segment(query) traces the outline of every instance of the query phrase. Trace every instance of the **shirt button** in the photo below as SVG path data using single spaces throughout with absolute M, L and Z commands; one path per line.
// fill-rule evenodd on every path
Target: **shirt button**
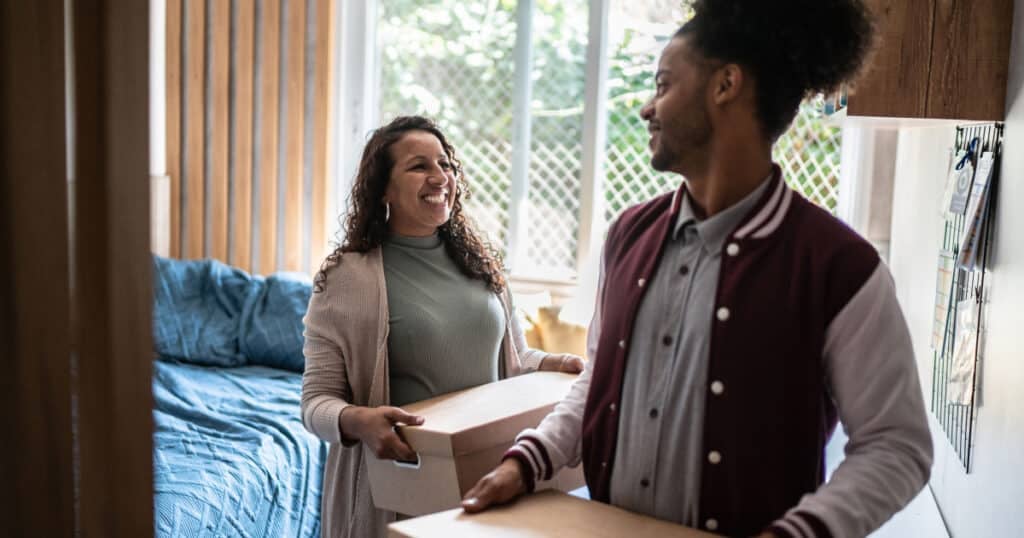
M 640 288 L 644 287 L 646 280 L 642 278 L 640 278 L 637 283 Z
M 717 451 L 711 451 L 708 455 L 708 461 L 712 464 L 716 465 L 720 463 L 722 458 L 721 454 Z
M 717 319 L 724 322 L 724 321 L 728 320 L 730 316 L 730 312 L 728 308 L 722 307 L 717 310 L 716 316 L 717 314 Z
M 658 411 L 656 408 L 652 408 L 649 413 L 650 418 L 654 419 L 658 417 Z
M 650 482 L 647 478 L 643 478 L 642 480 L 641 478 L 640 484 L 642 488 L 646 488 L 649 487 L 650 483 Z
M 680 267 L 679 271 L 680 275 L 685 276 L 689 273 L 689 267 L 685 265 L 684 265 Z
M 735 256 L 739 253 L 740 249 L 737 243 L 730 243 L 726 249 L 726 253 L 730 256 Z
M 716 395 L 721 395 L 724 391 L 724 384 L 720 381 L 713 381 L 710 386 L 711 392 Z
M 705 526 L 707 530 L 713 531 L 717 530 L 718 527 L 718 523 L 716 519 L 710 518 L 705 522 Z
M 673 341 L 673 338 L 669 335 L 665 335 L 664 337 L 663 335 L 662 343 L 667 346 L 671 345 Z
M 618 342 L 618 346 L 622 349 L 624 349 L 626 348 L 626 344 L 625 340 L 621 340 Z

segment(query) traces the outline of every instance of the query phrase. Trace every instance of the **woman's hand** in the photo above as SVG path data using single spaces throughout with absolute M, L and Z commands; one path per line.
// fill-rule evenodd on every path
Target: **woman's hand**
M 583 371 L 584 367 L 584 362 L 582 358 L 578 356 L 570 354 L 549 354 L 540 362 L 539 371 L 551 371 L 577 374 Z
M 466 493 L 462 502 L 462 506 L 466 512 L 473 513 L 482 511 L 492 505 L 507 503 L 525 493 L 526 488 L 519 462 L 511 458 L 505 460 L 497 467 L 478 481 L 476 485 Z
M 416 460 L 416 454 L 398 434 L 395 429 L 395 424 L 420 425 L 425 421 L 422 417 L 409 414 L 397 407 L 383 406 L 373 408 L 352 406 L 343 410 L 339 419 L 342 432 L 347 436 L 356 438 L 365 444 L 377 458 L 406 461 Z

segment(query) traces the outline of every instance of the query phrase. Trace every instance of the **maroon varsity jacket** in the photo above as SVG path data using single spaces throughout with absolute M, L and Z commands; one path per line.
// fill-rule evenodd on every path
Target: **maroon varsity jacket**
M 777 166 L 766 192 L 724 244 L 710 340 L 708 382 L 703 433 L 704 453 L 716 455 L 705 459 L 699 504 L 701 521 L 715 519 L 718 533 L 750 536 L 760 532 L 820 485 L 824 478 L 824 448 L 837 422 L 837 412 L 826 388 L 822 354 L 827 326 L 876 269 L 880 259 L 872 246 L 830 214 L 786 187 Z M 663 245 L 676 217 L 685 183 L 676 193 L 668 193 L 625 211 L 609 232 L 605 246 L 605 272 L 600 339 L 582 424 L 582 461 L 592 499 L 608 502 L 615 457 L 619 402 L 636 312 L 646 293 L 642 283 L 651 281 L 659 266 Z M 823 523 L 808 513 L 805 518 L 821 537 L 829 534 Z

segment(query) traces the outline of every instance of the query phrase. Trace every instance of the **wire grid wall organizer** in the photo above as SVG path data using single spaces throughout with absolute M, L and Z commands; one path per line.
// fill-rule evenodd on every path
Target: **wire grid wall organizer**
M 985 305 L 987 301 L 985 282 L 992 226 L 991 222 L 997 190 L 1003 128 L 1001 122 L 957 127 L 954 154 L 961 150 L 966 150 L 971 140 L 977 137 L 980 143 L 972 158 L 977 169 L 977 157 L 986 151 L 992 151 L 995 159 L 984 216 L 978 262 L 974 271 L 966 271 L 954 265 L 943 338 L 940 345 L 935 346 L 933 367 L 931 409 L 967 472 L 971 472 L 973 439 L 978 405 L 978 365 L 985 328 Z M 956 309 L 959 302 L 971 298 L 981 302 L 977 329 L 978 333 L 974 348 L 974 375 L 969 406 L 950 401 L 947 389 L 952 372 L 956 329 Z M 943 209 L 945 215 L 942 249 L 946 252 L 952 252 L 955 259 L 961 248 L 961 238 L 971 216 L 958 214 L 951 215 Z

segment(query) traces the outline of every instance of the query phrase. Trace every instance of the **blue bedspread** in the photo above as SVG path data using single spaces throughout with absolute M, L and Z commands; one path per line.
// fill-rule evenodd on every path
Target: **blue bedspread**
M 223 368 L 158 361 L 154 363 L 155 432 L 154 473 L 156 536 L 164 537 L 224 536 L 266 538 L 319 536 L 320 491 L 327 445 L 304 430 L 299 413 L 301 374 L 258 366 Z

